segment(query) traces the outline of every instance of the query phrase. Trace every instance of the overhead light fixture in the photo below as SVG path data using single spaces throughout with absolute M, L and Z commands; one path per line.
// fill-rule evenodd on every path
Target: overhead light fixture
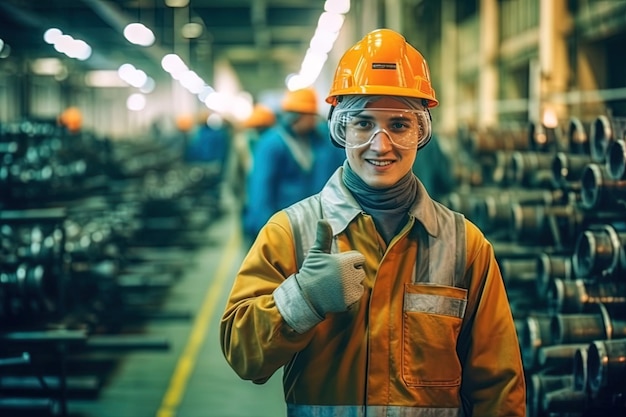
M 61 61 L 56 58 L 40 58 L 32 61 L 31 65 L 31 70 L 34 74 L 39 75 L 46 75 L 55 76 L 64 72 L 65 68 Z
M 130 42 L 137 45 L 144 46 L 151 46 L 155 41 L 155 37 L 153 32 L 149 28 L 144 25 L 140 23 L 132 23 L 127 25 L 124 29 L 123 33 L 126 39 Z
M 289 74 L 286 78 L 285 82 L 289 90 L 293 90 L 307 87 L 312 85 L 318 77 L 323 67 L 344 23 L 345 19 L 345 15 L 350 9 L 350 0 L 326 0 L 324 10 L 319 17 L 316 29 L 301 65 L 300 72 L 293 74 Z
M 128 83 L 121 79 L 118 74 L 117 70 L 94 70 L 86 73 L 85 78 L 85 84 L 90 87 L 98 87 L 102 88 L 111 87 L 128 87 Z
M 121 65 L 118 69 L 118 74 L 119 78 L 126 82 L 133 87 L 140 88 L 145 85 L 149 77 L 147 75 L 144 71 L 136 68 L 132 64 L 126 63 Z
M 10 46 L 1 39 L 0 40 L 0 59 L 5 58 L 7 58 L 10 54 Z
M 127 99 L 126 104 L 128 110 L 135 111 L 140 111 L 144 109 L 146 105 L 146 97 L 142 94 L 138 93 L 135 93 L 130 95 Z
M 181 29 L 181 33 L 184 38 L 189 39 L 193 39 L 198 38 L 202 35 L 203 29 L 203 25 L 199 23 L 195 22 L 191 22 L 183 25 Z
M 350 9 L 350 0 L 326 0 L 324 6 L 324 11 L 338 14 L 347 14 Z
M 43 37 L 44 41 L 52 45 L 57 52 L 62 53 L 71 58 L 74 58 L 83 61 L 89 58 L 92 53 L 92 49 L 85 41 L 78 39 L 74 39 L 72 36 L 65 34 L 57 28 L 51 28 L 46 30 Z
M 180 8 L 185 7 L 189 4 L 189 0 L 165 0 L 165 2 L 166 6 L 174 8 Z

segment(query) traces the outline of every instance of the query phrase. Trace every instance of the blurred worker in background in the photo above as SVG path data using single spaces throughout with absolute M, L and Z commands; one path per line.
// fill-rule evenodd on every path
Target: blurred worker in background
M 190 132 L 189 142 L 187 144 L 184 157 L 185 162 L 195 164 L 200 164 L 205 165 L 215 180 L 210 185 L 209 193 L 216 199 L 218 204 L 221 200 L 222 189 L 231 154 L 231 133 L 226 123 L 220 115 L 204 109 L 198 113 L 196 128 Z
M 234 137 L 234 148 L 233 187 L 234 195 L 239 205 L 243 224 L 243 216 L 247 209 L 247 194 L 246 183 L 252 169 L 253 160 L 252 155 L 257 142 L 262 134 L 276 124 L 276 117 L 272 109 L 262 103 L 255 104 L 249 117 L 243 121 L 241 127 L 236 133 Z
M 276 123 L 276 115 L 268 106 L 258 103 L 253 107 L 252 112 L 248 118 L 244 120 L 235 138 L 235 151 L 237 163 L 236 175 L 241 178 L 242 186 L 242 193 L 245 193 L 245 180 L 252 169 L 252 155 L 257 142 L 262 134 Z M 245 198 L 244 194 L 241 198 Z
M 183 161 L 186 159 L 187 149 L 191 139 L 190 138 L 193 132 L 196 125 L 197 118 L 194 117 L 193 114 L 183 113 L 175 116 L 175 121 L 176 133 L 174 140 L 176 143 L 177 137 L 180 142 L 180 150 L 179 148 L 181 158 Z
M 330 145 L 326 131 L 322 129 L 318 112 L 318 100 L 316 91 L 310 88 L 286 92 L 281 101 L 281 110 L 278 114 L 276 124 L 261 135 L 254 147 L 252 165 L 248 178 L 246 199 L 248 208 L 244 214 L 243 224 L 245 237 L 250 240 L 254 239 L 261 228 L 274 213 L 304 198 L 319 192 L 335 170 L 342 164 L 345 156 L 340 150 Z
M 389 29 L 379 29 L 368 34 L 341 57 L 327 100 L 331 105 L 329 121 L 330 139 L 345 150 L 347 159 L 319 193 L 276 213 L 264 226 L 240 267 L 221 320 L 221 343 L 226 360 L 241 378 L 260 384 L 265 382 L 281 367 L 288 417 L 339 416 L 514 416 L 525 417 L 525 382 L 517 335 L 505 288 L 491 244 L 476 226 L 459 214 L 432 200 L 412 169 L 417 154 L 431 139 L 431 108 L 438 106 L 425 59 L 403 36 Z

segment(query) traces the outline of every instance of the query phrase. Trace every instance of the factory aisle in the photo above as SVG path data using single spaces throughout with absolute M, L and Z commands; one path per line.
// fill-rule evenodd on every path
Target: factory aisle
M 221 353 L 219 342 L 219 320 L 235 274 L 245 253 L 238 230 L 239 220 L 237 212 L 226 202 L 225 214 L 206 231 L 206 245 L 181 256 L 188 256 L 184 274 L 170 290 L 164 307 L 165 311 L 190 311 L 192 317 L 186 320 L 153 320 L 146 328 L 147 334 L 165 337 L 171 343 L 168 351 L 140 351 L 126 353 L 115 373 L 101 390 L 97 400 L 71 400 L 68 405 L 69 415 L 79 417 L 279 417 L 285 415 L 280 373 L 275 374 L 264 386 L 241 380 L 230 368 Z

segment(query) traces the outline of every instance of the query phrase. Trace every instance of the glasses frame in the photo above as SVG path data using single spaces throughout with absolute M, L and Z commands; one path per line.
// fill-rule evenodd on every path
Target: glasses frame
M 431 114 L 427 109 L 388 108 L 366 108 L 350 108 L 334 110 L 328 122 L 330 134 L 337 143 L 347 149 L 357 149 L 362 148 L 371 144 L 375 137 L 381 133 L 385 133 L 387 137 L 394 147 L 404 150 L 419 149 L 429 142 L 432 132 Z M 426 131 L 423 137 L 418 137 L 414 144 L 408 146 L 397 142 L 393 139 L 395 135 L 389 132 L 388 128 L 379 127 L 371 133 L 368 140 L 357 144 L 349 144 L 345 139 L 346 134 L 337 134 L 338 129 L 346 129 L 348 123 L 341 123 L 336 120 L 343 114 L 348 113 L 356 116 L 365 112 L 404 113 L 420 114 L 424 116 L 425 123 L 422 129 Z M 373 116 L 374 120 L 377 117 Z

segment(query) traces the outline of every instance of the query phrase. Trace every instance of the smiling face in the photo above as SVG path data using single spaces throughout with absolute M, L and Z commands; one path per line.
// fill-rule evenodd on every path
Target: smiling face
M 401 149 L 394 145 L 387 134 L 382 131 L 375 135 L 366 146 L 355 148 L 346 148 L 346 156 L 352 170 L 368 185 L 375 188 L 389 188 L 395 184 L 411 170 L 417 154 L 417 148 L 407 149 Z M 377 101 L 368 104 L 367 108 L 409 109 L 406 104 L 391 97 L 385 97 Z M 378 112 L 373 121 L 380 126 L 388 126 L 393 124 L 395 120 L 386 120 L 386 113 Z

